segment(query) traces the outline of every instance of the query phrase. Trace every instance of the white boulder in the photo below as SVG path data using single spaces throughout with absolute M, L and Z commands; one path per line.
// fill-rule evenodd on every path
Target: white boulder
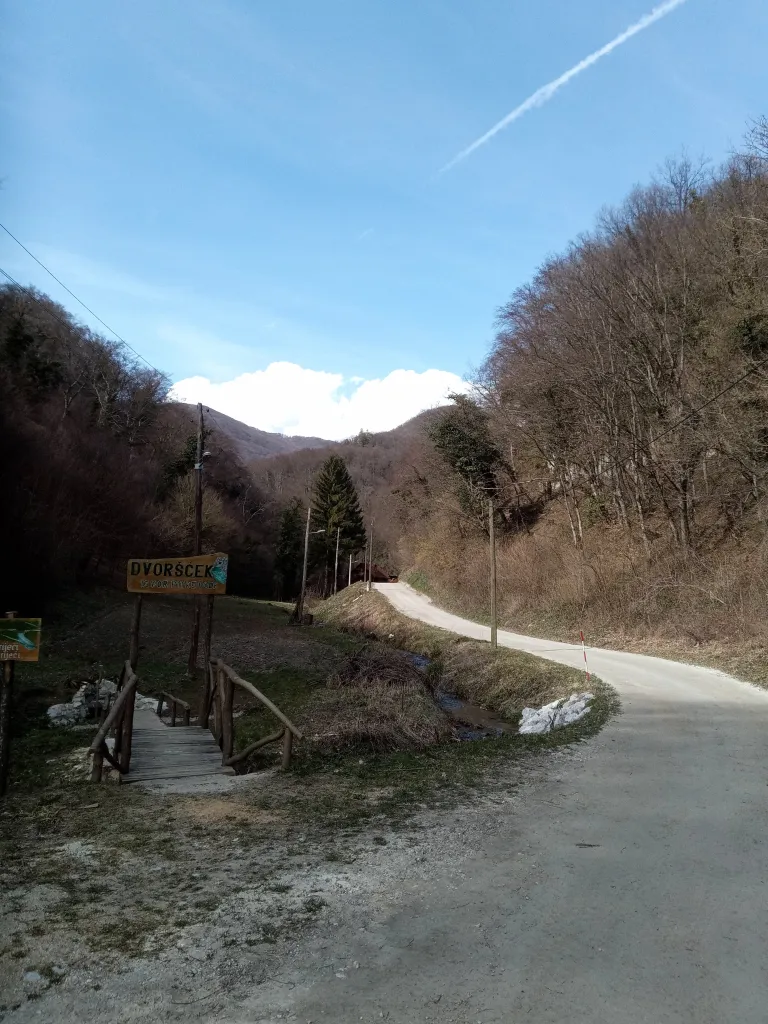
M 57 726 L 70 726 L 78 724 L 84 721 L 91 715 L 95 715 L 99 709 L 105 705 L 108 699 L 116 693 L 117 689 L 116 683 L 105 678 L 100 682 L 83 682 L 69 702 L 52 706 L 47 709 L 47 714 L 50 724 Z
M 569 698 L 561 698 L 546 705 L 539 709 L 524 708 L 518 732 L 522 734 L 545 734 L 556 728 L 561 728 L 577 721 L 586 715 L 590 710 L 589 703 L 595 696 L 591 693 L 573 693 Z
M 50 724 L 57 726 L 71 726 L 82 722 L 86 717 L 86 708 L 81 704 L 71 703 L 53 705 L 47 709 L 47 714 Z

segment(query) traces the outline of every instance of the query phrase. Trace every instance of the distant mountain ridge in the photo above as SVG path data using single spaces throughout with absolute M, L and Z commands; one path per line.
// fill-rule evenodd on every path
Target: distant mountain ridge
M 286 451 L 275 452 L 261 458 L 271 459 L 277 456 L 284 456 L 286 464 L 311 466 L 317 468 L 327 457 L 335 452 L 351 464 L 376 462 L 382 459 L 397 462 L 410 445 L 423 441 L 427 428 L 444 412 L 446 405 L 425 410 L 389 431 L 374 432 L 362 430 L 358 434 L 342 441 L 323 441 L 311 439 L 314 443 L 301 445 Z M 260 458 L 255 458 L 249 464 L 251 470 L 258 473 L 260 469 Z M 292 460 L 290 456 L 298 454 L 298 459 Z
M 334 446 L 335 442 L 316 437 L 292 436 L 260 430 L 213 409 L 209 409 L 204 405 L 205 414 L 208 425 L 228 439 L 243 462 L 247 464 L 253 460 L 292 453 L 299 450 L 330 447 Z M 196 406 L 188 403 L 175 403 L 196 417 Z

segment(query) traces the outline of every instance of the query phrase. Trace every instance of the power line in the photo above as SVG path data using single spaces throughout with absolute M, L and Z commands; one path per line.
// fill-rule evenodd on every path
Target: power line
M 681 425 L 718 400 L 766 363 L 768 363 L 768 356 L 751 367 L 744 373 L 736 379 L 732 381 L 724 388 L 698 407 L 679 419 L 664 431 L 650 439 L 649 444 L 652 444 L 659 440 Z
M 151 363 L 104 321 L 88 306 L 25 246 L 4 224 L 0 223 L 0 227 L 43 269 L 71 296 L 127 348 L 157 373 L 162 373 Z M 11 277 L 3 271 L 6 277 Z
M 73 325 L 67 322 L 60 317 L 52 310 L 46 307 L 46 312 L 64 326 L 68 330 L 73 330 Z M 8 272 L 1 268 L 0 267 L 0 272 L 6 277 L 9 282 L 23 290 L 24 286 L 14 279 Z M 38 300 L 43 305 L 42 300 Z M 37 299 L 34 295 L 33 298 Z
M 662 432 L 649 439 L 648 444 L 652 444 L 664 437 L 706 408 L 713 404 L 744 380 L 763 366 L 768 362 L 768 356 L 757 362 L 737 378 L 729 383 L 712 397 L 673 423 Z M 618 373 L 603 375 L 621 382 L 622 376 Z M 540 387 L 540 381 L 535 381 L 526 386 L 533 387 Z M 573 382 L 578 378 L 571 378 Z

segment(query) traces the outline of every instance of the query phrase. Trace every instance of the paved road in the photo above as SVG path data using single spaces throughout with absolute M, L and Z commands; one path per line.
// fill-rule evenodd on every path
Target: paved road
M 297 1020 L 346 1022 L 385 1019 L 392 1024 L 413 1024 L 427 1020 L 544 1024 L 767 1024 L 768 1012 L 768 693 L 711 670 L 630 654 L 593 649 L 590 667 L 620 692 L 624 712 L 532 788 L 516 807 L 500 811 L 495 829 L 479 831 L 459 876 L 437 863 L 434 876 L 393 895 L 387 912 L 362 916 L 359 929 L 339 929 L 326 946 L 360 957 L 361 969 L 344 978 L 306 971 L 290 1001 Z M 377 586 L 402 613 L 467 636 L 488 638 L 488 629 L 444 612 L 402 583 Z M 498 643 L 581 667 L 581 648 L 501 632 Z

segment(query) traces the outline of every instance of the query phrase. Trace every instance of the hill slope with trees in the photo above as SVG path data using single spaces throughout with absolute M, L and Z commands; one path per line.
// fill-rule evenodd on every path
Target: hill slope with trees
M 768 489 L 768 120 L 753 129 L 744 149 L 714 173 L 685 159 L 669 163 L 650 185 L 635 189 L 620 208 L 602 213 L 594 230 L 551 259 L 499 310 L 496 342 L 475 380 L 475 393 L 387 435 L 365 435 L 339 447 L 360 494 L 367 525 L 374 519 L 375 557 L 456 609 L 481 617 L 488 614 L 488 497 L 493 497 L 499 542 L 499 589 L 502 621 L 519 629 L 572 639 L 584 627 L 594 642 L 622 642 L 651 637 L 657 649 L 710 648 L 739 641 L 740 657 L 765 662 Z M 304 452 L 250 465 L 264 493 L 277 502 L 306 492 L 323 452 Z
M 5 285 L 0 291 L 0 521 L 5 544 L 5 570 L 2 577 L 3 607 L 38 614 L 48 599 L 62 589 L 95 581 L 123 584 L 126 558 L 137 555 L 192 554 L 196 425 L 190 407 L 166 401 L 170 382 L 162 373 L 138 361 L 126 347 L 93 333 L 48 297 L 32 289 Z M 206 460 L 203 523 L 203 549 L 230 551 L 231 588 L 242 593 L 272 595 L 273 519 L 229 436 L 212 428 L 205 437 L 212 456 Z M 264 434 L 278 448 L 290 439 Z
M 342 460 L 360 505 L 361 535 L 373 534 L 373 560 L 434 594 L 442 603 L 480 618 L 488 614 L 488 498 L 493 499 L 498 541 L 499 608 L 502 622 L 521 630 L 570 639 L 583 627 L 593 642 L 626 644 L 641 638 L 669 651 L 739 646 L 743 657 L 765 664 L 768 549 L 768 120 L 753 129 L 743 150 L 714 172 L 680 159 L 599 219 L 594 230 L 551 259 L 499 310 L 493 349 L 476 375 L 474 392 L 388 432 L 243 462 L 237 450 L 238 428 L 213 427 L 207 443 L 214 456 L 206 463 L 205 546 L 231 551 L 233 591 L 267 595 L 296 593 L 300 530 L 308 501 L 316 501 L 318 476 L 332 455 Z M 75 322 L 65 310 L 30 289 L 0 289 L 0 433 L 5 537 L 13 539 L 4 583 L 13 594 L 43 594 L 69 581 L 119 576 L 123 559 L 138 552 L 186 551 L 191 545 L 194 426 L 187 408 L 167 402 L 166 378 Z M 329 564 L 333 525 L 327 517 L 322 562 Z
M 246 463 L 261 458 L 313 448 L 326 448 L 334 443 L 321 438 L 287 435 L 262 430 L 252 427 L 217 410 L 209 409 L 207 413 L 212 429 L 225 440 L 241 460 Z M 176 403 L 188 411 L 189 416 L 196 415 L 196 406 L 185 403 Z

